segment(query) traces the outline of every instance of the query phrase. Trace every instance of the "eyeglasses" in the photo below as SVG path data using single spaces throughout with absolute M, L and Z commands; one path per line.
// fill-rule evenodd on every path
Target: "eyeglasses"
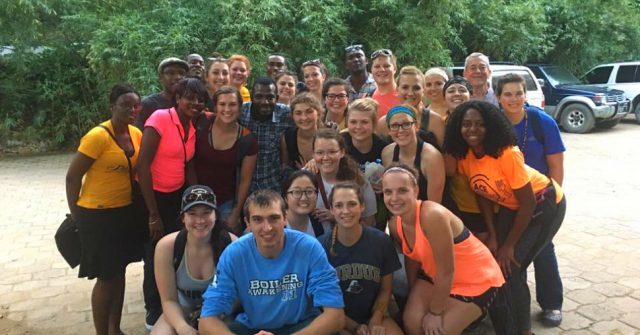
M 348 46 L 344 49 L 346 54 L 348 54 L 354 52 L 360 51 L 363 49 L 363 45 L 359 44 L 354 44 L 356 45 L 352 45 Z
M 382 55 L 389 57 L 392 57 L 393 55 L 392 51 L 388 49 L 381 49 L 374 51 L 371 55 L 371 60 L 373 60 Z
M 390 130 L 395 131 L 399 130 L 401 127 L 403 130 L 407 130 L 411 128 L 416 122 L 414 120 L 413 122 L 395 123 L 390 124 L 389 127 Z
M 347 98 L 349 96 L 346 94 L 343 93 L 339 94 L 327 94 L 326 97 L 327 100 L 337 100 L 335 99 L 343 100 Z
M 308 66 L 311 65 L 319 65 L 321 64 L 321 60 L 319 59 L 312 59 L 314 60 L 309 60 L 303 63 L 302 62 L 302 67 Z
M 310 198 L 315 195 L 317 194 L 317 190 L 310 188 L 302 190 L 300 189 L 294 189 L 287 192 L 287 194 L 291 194 L 292 195 L 294 199 L 301 199 L 303 194 L 304 195 L 308 198 Z
M 204 189 L 198 188 L 191 190 L 191 193 L 187 194 L 183 199 L 183 203 L 186 204 L 191 203 L 197 201 L 203 201 L 212 203 L 216 204 L 216 196 L 213 194 Z

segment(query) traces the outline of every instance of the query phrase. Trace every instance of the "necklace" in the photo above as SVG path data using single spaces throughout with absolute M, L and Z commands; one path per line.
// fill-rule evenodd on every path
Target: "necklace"
M 524 127 L 524 136 L 522 140 L 522 144 L 521 145 L 519 144 L 520 149 L 524 156 L 527 141 L 528 123 L 528 117 L 526 112 L 525 110 L 524 118 L 525 122 Z

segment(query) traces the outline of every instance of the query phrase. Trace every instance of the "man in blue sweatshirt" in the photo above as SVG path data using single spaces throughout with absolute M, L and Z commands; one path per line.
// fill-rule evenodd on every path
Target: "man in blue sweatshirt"
M 202 334 L 331 334 L 343 329 L 344 324 L 343 300 L 335 271 L 328 262 L 324 250 L 318 241 L 312 237 L 294 230 L 285 229 L 285 204 L 280 195 L 270 190 L 260 190 L 253 193 L 246 201 L 244 208 L 246 224 L 251 233 L 240 238 L 225 249 L 217 266 L 216 277 L 204 295 L 205 300 L 202 309 L 199 329 Z M 230 314 L 235 300 L 239 300 L 244 310 L 232 323 L 225 324 L 220 317 Z

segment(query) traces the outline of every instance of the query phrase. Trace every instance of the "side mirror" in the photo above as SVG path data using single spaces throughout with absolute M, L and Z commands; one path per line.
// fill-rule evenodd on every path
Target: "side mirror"
M 539 78 L 537 78 L 537 81 L 541 87 L 544 87 L 545 85 L 545 83 L 543 79 Z

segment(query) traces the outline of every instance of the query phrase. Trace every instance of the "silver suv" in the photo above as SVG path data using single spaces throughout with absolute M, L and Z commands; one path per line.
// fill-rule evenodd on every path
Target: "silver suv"
M 598 65 L 591 69 L 580 79 L 588 84 L 598 86 L 604 86 L 623 91 L 627 99 L 633 102 L 631 111 L 635 114 L 636 121 L 640 124 L 640 61 L 634 62 L 627 62 L 611 63 Z

